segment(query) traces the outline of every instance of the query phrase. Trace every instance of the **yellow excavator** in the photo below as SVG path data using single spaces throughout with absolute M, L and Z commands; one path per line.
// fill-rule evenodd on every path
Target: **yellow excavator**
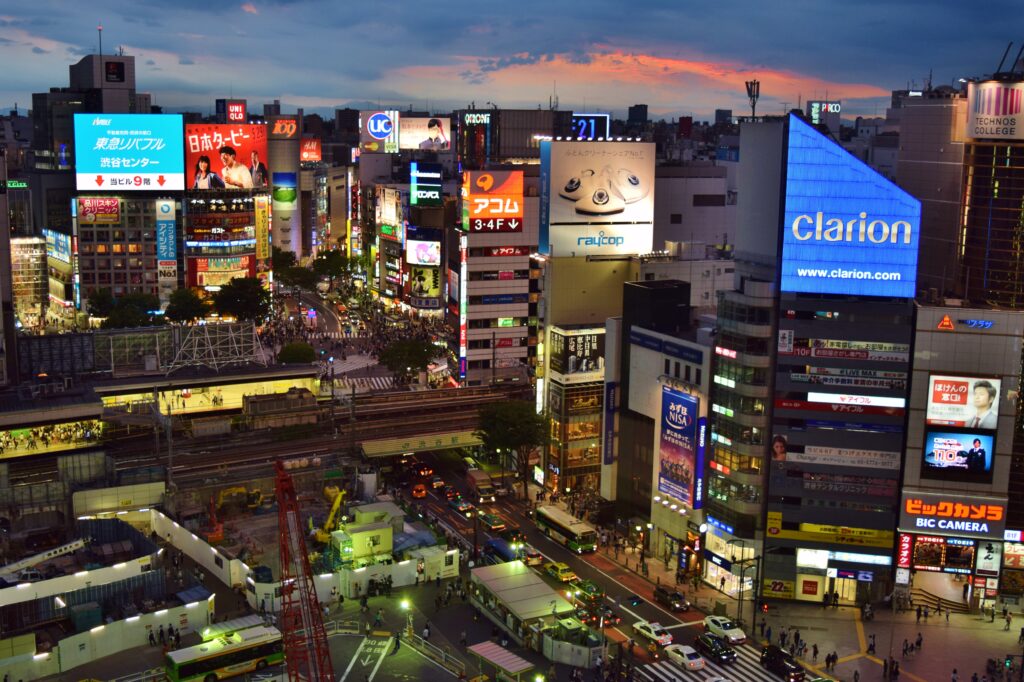
M 251 512 L 259 508 L 263 501 L 263 494 L 261 490 L 250 490 L 244 486 L 233 486 L 221 490 L 218 494 L 217 503 L 217 507 L 222 514 L 230 508 L 238 510 L 246 509 Z
M 333 494 L 333 500 L 329 514 L 322 527 L 314 529 L 314 534 L 316 539 L 320 544 L 325 545 L 329 544 L 332 531 L 337 529 L 339 513 L 345 498 L 347 497 L 347 491 L 342 489 Z M 329 491 L 325 489 L 325 493 L 329 495 L 335 489 Z

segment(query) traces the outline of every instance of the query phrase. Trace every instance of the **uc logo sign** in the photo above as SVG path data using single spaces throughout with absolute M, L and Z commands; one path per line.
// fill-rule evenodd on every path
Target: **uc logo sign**
M 391 118 L 383 112 L 379 112 L 372 115 L 367 122 L 367 132 L 374 138 L 380 140 L 384 140 L 392 134 L 394 128 Z

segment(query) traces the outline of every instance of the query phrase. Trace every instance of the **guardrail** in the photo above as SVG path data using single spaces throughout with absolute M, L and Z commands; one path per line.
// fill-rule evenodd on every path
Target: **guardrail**
M 162 668 L 154 668 L 147 670 L 116 678 L 109 682 L 148 682 L 154 680 L 161 680 L 165 679 L 165 670 Z
M 410 634 L 406 632 L 403 637 L 404 642 L 409 645 L 428 658 L 446 669 L 460 679 L 463 679 L 466 671 L 466 664 L 462 661 L 451 654 L 447 649 L 440 648 L 430 643 L 419 636 L 414 634 Z

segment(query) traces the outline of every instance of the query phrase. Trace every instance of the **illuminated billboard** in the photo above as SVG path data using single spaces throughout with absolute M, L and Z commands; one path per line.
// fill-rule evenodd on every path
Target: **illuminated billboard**
M 121 220 L 120 199 L 113 197 L 77 197 L 77 211 L 79 223 L 117 225 Z
M 572 137 L 584 140 L 607 139 L 610 133 L 610 114 L 593 114 L 583 113 L 579 114 L 573 113 L 572 118 Z
M 964 427 L 993 431 L 997 428 L 1001 382 L 999 379 L 956 376 L 932 375 L 929 379 L 928 401 L 926 415 L 926 423 L 933 425 Z
M 694 502 L 694 488 L 696 477 L 696 449 L 699 400 L 695 397 L 667 386 L 663 386 L 662 395 L 662 411 L 660 423 L 658 491 L 671 496 L 691 506 Z
M 915 294 L 917 261 L 920 232 L 920 202 L 859 160 L 796 116 L 790 115 L 789 122 L 781 279 L 781 291 L 794 292 L 912 298 Z
M 413 161 L 410 164 L 410 205 L 415 206 L 436 207 L 443 206 L 444 201 L 443 192 L 443 165 Z
M 410 268 L 409 280 L 410 282 L 410 292 L 412 296 L 423 298 L 436 298 L 440 296 L 441 282 L 440 271 L 438 267 L 432 267 L 414 266 Z
M 57 259 L 65 263 L 71 264 L 72 261 L 71 236 L 57 231 L 43 228 L 43 235 L 46 241 L 46 252 L 48 257 Z
M 441 262 L 441 244 L 438 242 L 413 240 L 411 239 L 406 242 L 406 259 L 409 264 L 416 265 L 439 266 Z
M 360 112 L 360 151 L 364 153 L 397 153 L 399 149 L 400 121 L 398 110 L 388 110 L 386 111 L 366 111 Z
M 182 118 L 179 114 L 74 114 L 76 188 L 80 191 L 136 190 L 165 191 L 184 190 Z
M 600 327 L 594 328 L 569 330 L 553 327 L 550 332 L 548 350 L 550 376 L 563 384 L 581 383 L 604 380 L 604 351 L 605 329 Z
M 542 141 L 541 146 L 541 221 L 540 250 L 561 256 L 610 255 L 650 252 L 653 246 L 655 147 L 652 143 L 565 141 Z
M 462 197 L 463 230 L 476 233 L 505 232 L 521 232 L 523 225 L 523 198 L 524 184 L 522 171 L 467 171 L 463 172 Z
M 232 124 L 190 124 L 185 126 L 186 150 L 186 165 L 190 173 L 190 189 L 248 189 L 269 187 L 271 178 L 268 168 L 267 129 L 266 125 Z
M 994 435 L 990 432 L 967 430 L 953 430 L 945 431 L 927 430 L 925 438 L 921 467 L 921 476 L 928 478 L 983 483 L 991 480 L 994 455 Z
M 995 81 L 976 83 L 968 83 L 968 102 L 967 137 L 978 139 L 996 139 L 1015 140 L 1024 138 L 1024 115 L 1021 110 L 1024 106 L 1024 83 L 1007 83 Z
M 303 137 L 301 143 L 300 160 L 304 162 L 318 162 L 322 161 L 322 146 L 321 139 L 317 137 Z
M 402 117 L 399 138 L 399 149 L 415 149 L 435 151 L 448 151 L 450 147 L 450 119 L 443 117 Z
M 393 241 L 404 242 L 404 218 L 400 191 L 395 189 L 377 186 L 375 195 L 376 201 L 376 222 L 379 236 Z

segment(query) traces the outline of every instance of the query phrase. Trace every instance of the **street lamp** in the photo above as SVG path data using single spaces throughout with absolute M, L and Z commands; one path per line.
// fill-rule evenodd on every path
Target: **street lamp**
M 400 604 L 402 610 L 407 613 L 407 636 L 411 638 L 413 631 L 413 615 L 411 611 L 411 605 L 408 599 L 403 599 Z

